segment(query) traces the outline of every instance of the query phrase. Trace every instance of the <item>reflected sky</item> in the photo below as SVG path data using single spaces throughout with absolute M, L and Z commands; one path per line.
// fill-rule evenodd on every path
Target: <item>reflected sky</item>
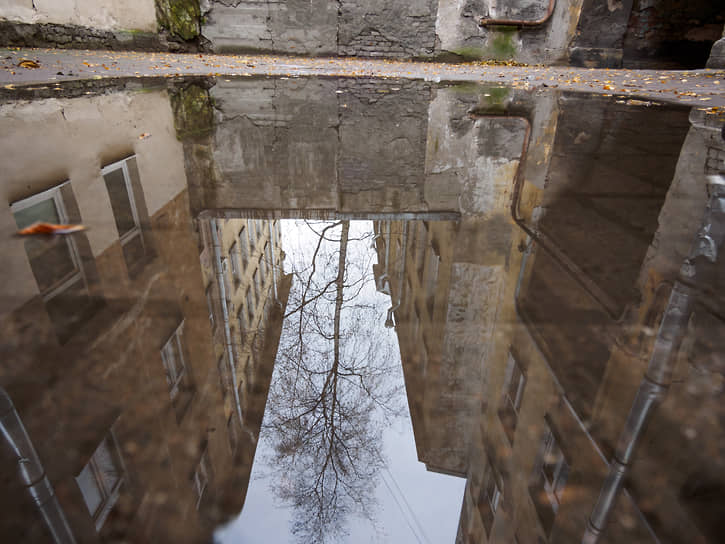
M 373 476 L 363 482 L 373 490 L 369 518 L 360 516 L 355 512 L 342 522 L 342 534 L 324 535 L 331 542 L 446 542 L 455 539 L 457 517 L 464 486 L 461 479 L 429 472 L 417 461 L 412 427 L 405 392 L 399 350 L 394 331 L 384 327 L 387 310 L 391 303 L 390 297 L 376 290 L 370 263 L 375 260 L 373 223 L 355 220 L 350 225 L 348 253 L 348 269 L 359 268 L 347 281 L 352 284 L 363 281 L 362 289 L 356 290 L 348 311 L 362 315 L 353 320 L 362 319 L 371 332 L 375 342 L 389 346 L 384 351 L 388 366 L 382 387 L 394 392 L 384 408 L 373 404 L 374 418 L 384 429 L 376 442 L 369 445 L 383 462 Z M 294 506 L 280 499 L 276 490 L 279 479 L 273 453 L 274 431 L 266 415 L 252 472 L 248 499 L 240 517 L 215 533 L 217 542 L 258 541 L 265 538 L 280 542 L 301 541 L 290 534 L 294 515 Z M 327 224 L 298 221 L 282 221 L 283 248 L 286 254 L 285 272 L 305 274 L 314 258 L 329 261 L 321 255 L 329 244 L 323 244 L 321 253 L 317 247 L 318 235 Z M 273 375 L 270 392 L 274 394 L 283 366 L 278 365 Z M 283 346 L 291 340 L 284 335 L 295 337 L 295 328 L 286 328 L 280 341 Z M 300 292 L 304 287 L 304 280 L 292 287 Z M 336 229 L 325 234 L 330 240 L 335 239 Z M 321 366 L 333 365 L 331 356 Z M 324 274 L 315 283 L 324 283 Z M 294 292 L 290 300 L 299 300 Z M 327 300 L 325 307 L 335 303 Z M 288 315 L 294 310 L 288 307 Z

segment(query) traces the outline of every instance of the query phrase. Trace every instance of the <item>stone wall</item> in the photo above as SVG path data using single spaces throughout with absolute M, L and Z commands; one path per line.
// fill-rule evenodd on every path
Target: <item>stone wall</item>
M 375 0 L 339 0 L 339 26 L 338 53 L 345 55 L 398 57 L 409 57 L 430 56 L 436 51 L 436 35 L 435 31 L 437 12 L 437 0 L 409 0 L 405 1 Z

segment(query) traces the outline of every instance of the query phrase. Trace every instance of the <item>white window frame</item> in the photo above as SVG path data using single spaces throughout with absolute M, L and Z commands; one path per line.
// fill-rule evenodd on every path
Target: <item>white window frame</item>
M 131 179 L 127 163 L 131 159 L 136 158 L 135 154 L 110 164 L 101 169 L 101 175 L 103 178 L 106 174 L 120 169 L 122 171 L 125 185 L 128 195 L 135 227 L 123 235 L 118 234 L 122 246 L 127 244 L 133 240 L 136 236 L 140 236 L 141 242 L 145 253 L 146 249 L 146 244 L 141 229 L 141 225 L 135 200 L 135 196 L 131 182 Z
M 58 282 L 52 287 L 41 293 L 44 302 L 47 302 L 67 290 L 81 279 L 82 281 L 87 292 L 87 279 L 84 273 L 78 249 L 73 236 L 64 236 L 75 270 Z M 66 180 L 65 182 L 16 202 L 12 203 L 10 207 L 13 215 L 18 212 L 33 206 L 41 202 L 48 200 L 52 200 L 55 206 L 61 224 L 67 224 L 69 221 L 68 216 L 62 196 L 61 189 L 70 184 L 70 180 Z
M 495 517 L 502 494 L 498 486 L 493 468 L 489 462 L 483 484 L 485 487 L 485 494 L 493 517 Z M 490 490 L 491 484 L 493 487 L 493 491 L 491 494 Z
M 112 428 L 109 432 L 97 446 L 88 462 L 79 473 L 75 477 L 76 483 L 82 491 L 79 480 L 84 469 L 89 466 L 95 482 L 100 492 L 102 499 L 100 504 L 94 513 L 89 511 L 93 519 L 96 530 L 99 531 L 103 525 L 108 515 L 113 508 L 120 495 L 120 489 L 125 480 L 126 471 L 115 434 Z M 113 451 L 110 452 L 111 459 L 118 462 L 119 479 L 111 490 L 106 489 L 95 458 L 97 452 L 101 445 L 105 443 L 107 437 L 110 441 Z
M 543 452 L 540 470 L 543 486 L 545 492 L 554 514 L 557 514 L 561 501 L 562 495 L 565 489 L 569 473 L 569 466 L 559 445 L 554 434 L 551 429 L 547 429 L 547 432 L 544 438 Z M 553 478 L 550 480 L 545 469 L 546 466 L 554 466 Z M 550 462 L 547 462 L 547 458 L 550 458 Z
M 503 389 L 503 402 L 513 409 L 514 413 L 518 419 L 526 381 L 526 377 L 516 359 L 511 352 L 509 352 L 505 379 Z M 518 376 L 518 381 L 516 384 L 512 383 L 517 372 Z M 511 396 L 512 386 L 515 385 L 515 392 L 513 398 Z
M 169 393 L 172 400 L 175 399 L 179 392 L 179 387 L 187 373 L 187 369 L 186 362 L 184 358 L 183 345 L 182 340 L 185 321 L 183 320 L 169 338 L 161 349 L 161 355 L 163 362 L 169 388 Z M 168 350 L 173 354 L 173 348 L 171 347 L 173 342 L 176 342 L 177 347 L 180 359 L 180 370 L 177 376 L 174 376 L 176 369 L 173 364 L 169 359 Z
M 232 285 L 229 279 L 230 268 L 229 263 L 229 258 L 225 256 L 221 258 L 221 263 L 223 275 L 225 293 L 225 297 L 227 301 L 231 301 L 232 297 Z
M 207 287 L 205 291 L 205 295 L 206 297 L 209 315 L 209 319 L 211 327 L 214 328 L 215 324 L 214 307 L 212 292 L 212 282 Z
M 195 470 L 192 479 L 192 485 L 197 497 L 195 508 L 198 510 L 205 491 L 208 486 L 209 481 L 208 450 L 205 449 Z

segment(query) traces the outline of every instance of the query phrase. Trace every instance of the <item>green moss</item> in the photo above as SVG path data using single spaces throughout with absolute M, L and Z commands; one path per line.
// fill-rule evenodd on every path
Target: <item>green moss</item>
M 158 23 L 173 35 L 184 40 L 191 40 L 199 36 L 200 32 L 200 24 L 201 12 L 199 4 L 199 0 L 155 0 Z
M 183 140 L 190 136 L 205 134 L 211 131 L 213 127 L 213 105 L 209 93 L 205 88 L 195 84 L 174 90 L 171 95 L 171 102 L 174 114 L 174 122 L 178 139 Z
M 511 89 L 507 87 L 488 87 L 483 89 L 482 97 L 487 104 L 491 107 L 503 107 L 505 101 L 509 94 Z
M 479 60 L 486 57 L 486 51 L 483 49 L 475 47 L 464 47 L 457 49 L 453 50 L 452 52 L 463 60 L 466 61 Z
M 517 52 L 515 41 L 516 29 L 511 27 L 499 27 L 492 31 L 492 37 L 489 42 L 489 55 L 496 60 L 505 60 L 514 59 Z

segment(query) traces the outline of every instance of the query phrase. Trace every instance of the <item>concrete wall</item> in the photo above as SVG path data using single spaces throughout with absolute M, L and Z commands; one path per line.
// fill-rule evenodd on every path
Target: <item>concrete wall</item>
M 139 30 L 153 32 L 157 30 L 156 16 L 154 0 L 41 0 L 4 0 L 0 8 L 0 18 L 27 23 L 49 23 L 75 25 L 108 30 Z
M 229 208 L 245 208 L 350 211 L 375 211 L 427 210 L 422 193 L 425 160 L 427 112 L 430 89 L 429 84 L 418 81 L 396 81 L 288 79 L 221 82 L 209 91 L 215 102 L 215 123 L 203 138 L 184 137 L 188 173 L 195 210 Z
M 515 59 L 524 62 L 550 63 L 565 57 L 567 45 L 575 30 L 582 0 L 572 3 L 558 2 L 551 16 L 547 18 L 549 3 L 542 0 L 519 0 L 512 2 L 432 0 L 397 1 L 341 0 L 335 3 L 317 0 L 300 4 L 298 0 L 276 0 L 272 2 L 211 0 L 206 6 L 207 13 L 202 32 L 215 51 L 264 50 L 296 54 L 333 54 L 391 58 L 432 57 L 448 52 L 467 58 Z M 531 21 L 545 20 L 540 25 L 522 29 L 482 27 L 477 23 L 482 17 Z

